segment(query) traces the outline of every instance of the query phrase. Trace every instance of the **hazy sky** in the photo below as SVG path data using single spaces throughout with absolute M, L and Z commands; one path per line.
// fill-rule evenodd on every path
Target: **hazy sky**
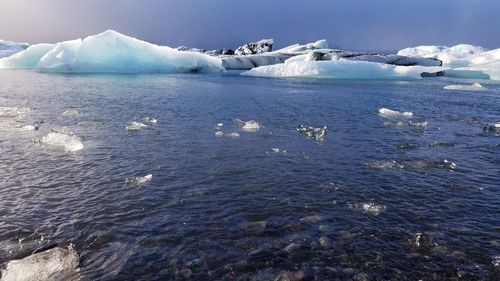
M 0 38 L 15 41 L 23 41 L 31 43 L 55 42 L 83 37 L 111 29 L 148 41 L 175 47 L 181 45 L 206 48 L 235 47 L 244 42 L 266 38 L 274 38 L 276 45 L 283 46 L 295 43 L 305 43 L 325 38 L 335 47 L 358 50 L 395 50 L 405 47 L 425 44 L 442 45 L 452 45 L 460 43 L 470 43 L 489 48 L 500 48 L 500 0 L 287 0 L 61 0 L 0 0 Z

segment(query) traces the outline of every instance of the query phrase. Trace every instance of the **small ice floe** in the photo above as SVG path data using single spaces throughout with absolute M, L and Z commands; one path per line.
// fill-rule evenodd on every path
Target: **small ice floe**
M 145 124 L 140 122 L 133 121 L 126 125 L 126 129 L 129 131 L 138 131 L 144 128 L 149 127 Z
M 366 161 L 365 164 L 366 165 L 371 168 L 378 169 L 402 169 L 405 167 L 404 164 L 401 163 L 394 160 L 369 160 L 371 161 Z
M 424 232 L 420 233 L 417 233 L 412 236 L 408 241 L 410 246 L 415 249 L 421 251 L 428 251 L 437 246 L 438 244 L 433 241 L 429 235 Z
M 43 122 L 37 122 L 37 123 L 25 125 L 20 127 L 21 130 L 24 131 L 34 131 L 39 130 L 40 127 Z
M 386 206 L 381 204 L 377 204 L 373 202 L 369 202 L 365 203 L 348 203 L 349 208 L 354 209 L 362 210 L 364 212 L 373 215 L 378 215 L 387 208 L 386 207 Z
M 223 123 L 217 123 L 215 127 L 216 130 L 221 130 L 224 125 Z
M 224 132 L 222 131 L 216 131 L 215 134 L 215 136 L 220 137 L 224 136 Z
M 73 248 L 74 247 L 70 246 L 67 248 L 58 247 L 31 255 L 22 259 L 10 261 L 2 272 L 2 281 L 15 281 L 42 280 L 63 280 L 65 275 L 70 274 L 76 270 L 79 265 L 79 256 Z M 59 278 L 53 278 L 57 276 Z
M 281 154 L 279 153 L 286 154 L 287 152 L 288 151 L 279 148 L 273 148 L 269 151 L 264 152 L 267 154 Z
M 413 113 L 411 112 L 402 112 L 396 111 L 386 108 L 380 108 L 378 111 L 380 116 L 386 118 L 411 118 L 413 117 Z
M 258 131 L 261 127 L 260 123 L 257 123 L 259 122 L 253 120 L 245 121 L 244 121 L 240 119 L 236 119 L 235 122 L 236 124 L 242 128 L 242 130 L 249 132 L 253 132 Z
M 35 142 L 50 146 L 63 149 L 67 152 L 75 152 L 83 149 L 83 144 L 79 137 L 70 132 L 67 132 L 62 129 L 60 133 L 55 131 L 51 132 L 45 136 L 40 139 L 35 139 L 34 142 Z
M 453 170 L 457 168 L 456 164 L 446 159 L 440 161 L 415 160 L 409 161 L 399 162 L 395 160 L 374 160 L 366 161 L 365 163 L 368 167 L 376 169 L 411 169 L 416 170 L 439 169 L 446 169 Z
M 296 128 L 298 132 L 305 135 L 311 139 L 318 141 L 320 141 L 324 140 L 325 136 L 326 136 L 327 128 L 326 126 L 320 127 L 314 127 L 306 125 L 300 125 Z
M 418 148 L 419 146 L 418 144 L 414 143 L 400 143 L 402 144 L 397 144 L 396 143 L 395 148 L 403 150 L 404 149 L 409 149 Z
M 232 138 L 236 138 L 240 137 L 240 134 L 237 132 L 232 132 L 228 133 L 224 133 L 224 136 Z
M 146 183 L 152 180 L 152 174 L 148 174 L 148 175 L 137 177 L 128 178 L 126 179 L 126 183 L 130 184 L 141 185 Z
M 482 129 L 486 132 L 495 133 L 500 133 L 500 122 L 497 122 L 493 124 L 489 124 Z
M 433 141 L 429 143 L 429 147 L 453 147 L 454 145 L 453 143 L 449 143 L 437 141 Z
M 23 115 L 31 110 L 31 108 L 25 107 L 0 107 L 0 117 L 9 118 L 22 117 Z
M 74 117 L 79 115 L 80 114 L 78 110 L 74 109 L 67 109 L 69 110 L 65 110 L 62 114 L 62 116 L 70 117 Z
M 471 85 L 448 85 L 443 87 L 443 89 L 447 90 L 466 91 L 484 91 L 488 89 L 484 87 L 480 84 L 476 82 Z
M 99 121 L 91 120 L 84 120 L 86 121 L 77 122 L 78 126 L 85 127 L 94 128 L 99 128 L 103 126 L 103 123 Z
M 428 125 L 428 121 L 414 122 L 411 121 L 407 122 L 398 121 L 396 122 L 387 121 L 382 124 L 386 127 L 421 127 L 423 128 L 427 126 Z
M 496 256 L 494 256 L 492 260 L 492 265 L 495 267 L 500 267 L 500 255 Z
M 158 120 L 156 118 L 150 117 L 146 117 L 142 120 L 144 120 L 144 122 L 152 125 L 156 125 Z

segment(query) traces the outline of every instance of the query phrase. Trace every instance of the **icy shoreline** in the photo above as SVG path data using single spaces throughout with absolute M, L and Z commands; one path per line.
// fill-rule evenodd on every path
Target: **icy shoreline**
M 274 77 L 305 77 L 339 79 L 418 79 L 422 77 L 447 76 L 465 78 L 500 80 L 500 49 L 488 50 L 478 46 L 463 44 L 451 47 L 439 46 L 420 46 L 403 49 L 394 54 L 364 53 L 330 48 L 326 39 L 302 45 L 297 44 L 273 51 L 274 40 L 266 39 L 246 44 L 235 49 L 206 50 L 184 47 L 173 48 L 157 45 L 124 35 L 112 30 L 108 30 L 100 34 L 54 44 L 38 44 L 29 46 L 25 43 L 1 41 L 0 50 L 0 69 L 27 69 L 42 72 L 71 73 L 215 73 L 235 70 L 246 71 L 240 74 L 247 76 Z

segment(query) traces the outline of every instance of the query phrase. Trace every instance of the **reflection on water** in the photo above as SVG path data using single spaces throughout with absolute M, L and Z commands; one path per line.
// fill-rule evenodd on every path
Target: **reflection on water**
M 73 278 L 84 280 L 340 280 L 496 279 L 499 273 L 500 240 L 498 222 L 500 160 L 498 135 L 493 127 L 500 119 L 500 84 L 487 85 L 491 92 L 457 93 L 441 89 L 452 82 L 448 79 L 399 82 L 264 79 L 233 76 L 187 75 L 53 75 L 19 71 L 1 71 L 0 91 L 0 264 L 58 245 L 64 248 L 72 243 L 80 258 L 79 270 Z M 313 141 L 296 130 L 303 123 L 329 129 L 318 141 Z M 378 114 L 380 107 L 411 111 L 415 117 L 392 121 Z M 144 124 L 139 131 L 127 129 L 133 122 Z M 425 126 L 415 126 L 420 118 L 426 121 Z M 28 125 L 39 126 L 31 130 L 21 129 Z

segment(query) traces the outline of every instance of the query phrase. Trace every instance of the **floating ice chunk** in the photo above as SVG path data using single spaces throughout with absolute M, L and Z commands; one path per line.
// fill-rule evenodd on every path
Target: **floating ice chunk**
M 65 110 L 62 114 L 63 116 L 72 117 L 79 115 L 79 114 L 78 110 L 74 109 L 67 109 L 69 110 Z
M 41 125 L 41 123 L 34 123 L 36 124 L 31 124 L 22 126 L 20 129 L 24 131 L 30 131 L 39 130 L 39 129 Z
M 127 126 L 126 124 L 126 129 L 129 131 L 137 131 L 142 129 L 148 127 L 146 124 L 139 122 L 138 122 L 132 121 L 134 122 L 130 122 Z
M 300 125 L 296 128 L 298 132 L 305 135 L 310 138 L 317 141 L 321 141 L 324 140 L 325 136 L 326 136 L 327 128 L 326 126 L 320 127 L 314 127 L 306 125 Z
M 52 280 L 56 276 L 61 277 L 57 274 L 69 273 L 77 268 L 79 264 L 79 257 L 75 250 L 71 247 L 65 248 L 57 247 L 43 252 L 37 253 L 19 260 L 15 260 L 8 262 L 6 268 L 2 273 L 1 281 L 20 281 L 43 280 Z
M 0 107 L 0 117 L 9 118 L 21 117 L 32 109 L 29 108 L 27 107 Z
M 157 124 L 157 119 L 152 117 L 145 117 L 144 120 L 145 122 L 150 124 L 155 125 Z
M 409 161 L 400 162 L 393 160 L 374 160 L 366 161 L 365 163 L 368 167 L 376 169 L 411 169 L 416 170 L 439 169 L 444 169 L 453 170 L 457 168 L 456 164 L 446 159 L 440 161 L 415 160 Z
M 409 118 L 413 117 L 413 113 L 411 112 L 406 112 L 400 113 L 399 111 L 395 111 L 390 109 L 384 108 L 380 108 L 378 111 L 380 116 L 387 118 L 391 118 L 400 117 Z
M 408 241 L 411 247 L 415 248 L 417 250 L 423 251 L 427 251 L 437 246 L 437 243 L 434 242 L 429 235 L 424 232 L 422 233 L 417 233 L 411 237 Z
M 365 163 L 368 167 L 376 169 L 402 169 L 406 166 L 405 165 L 394 160 L 369 160 L 371 161 L 366 161 Z
M 109 30 L 100 34 L 87 37 L 83 39 L 62 42 L 55 45 L 34 45 L 25 50 L 7 58 L 0 59 L 0 68 L 24 68 L 50 72 L 100 73 L 165 73 L 188 72 L 219 72 L 223 70 L 221 59 L 203 54 L 191 52 L 182 52 L 166 46 L 159 46 L 124 35 L 112 30 Z
M 443 71 L 448 68 L 438 67 L 412 66 L 398 66 L 382 63 L 359 61 L 337 60 L 329 60 L 327 61 L 294 61 L 287 63 L 257 67 L 242 73 L 242 75 L 251 76 L 274 77 L 305 77 L 320 78 L 343 79 L 417 79 L 421 78 L 423 74 L 436 73 Z
M 253 120 L 245 121 L 244 121 L 240 119 L 235 119 L 235 123 L 239 126 L 243 128 L 241 129 L 248 132 L 254 132 L 260 129 L 261 127 L 261 126 L 258 122 Z
M 219 123 L 218 122 L 217 127 L 222 127 L 225 125 L 223 123 Z
M 215 136 L 219 137 L 224 136 L 224 132 L 222 131 L 216 131 L 215 134 Z
M 349 208 L 353 209 L 357 209 L 361 210 L 366 213 L 373 215 L 378 215 L 387 208 L 386 207 L 385 205 L 379 204 L 372 202 L 368 202 L 366 203 L 348 203 Z
M 18 52 L 25 50 L 29 45 L 28 43 L 14 42 L 2 40 L 0 40 L 0 58 L 10 56 Z
M 126 183 L 132 183 L 130 184 L 140 185 L 144 184 L 148 182 L 152 179 L 152 174 L 148 174 L 148 175 L 137 177 L 128 178 L 126 179 Z
M 476 82 L 471 85 L 448 85 L 443 87 L 443 89 L 448 90 L 471 91 L 481 91 L 488 90 L 485 88 L 480 84 Z
M 231 138 L 236 138 L 240 137 L 240 134 L 237 132 L 229 132 L 231 133 L 226 133 L 223 135 Z
M 64 133 L 55 132 L 51 132 L 43 137 L 40 141 L 40 143 L 51 146 L 59 148 L 63 148 L 66 152 L 75 152 L 80 150 L 84 147 L 81 141 L 76 135 Z

